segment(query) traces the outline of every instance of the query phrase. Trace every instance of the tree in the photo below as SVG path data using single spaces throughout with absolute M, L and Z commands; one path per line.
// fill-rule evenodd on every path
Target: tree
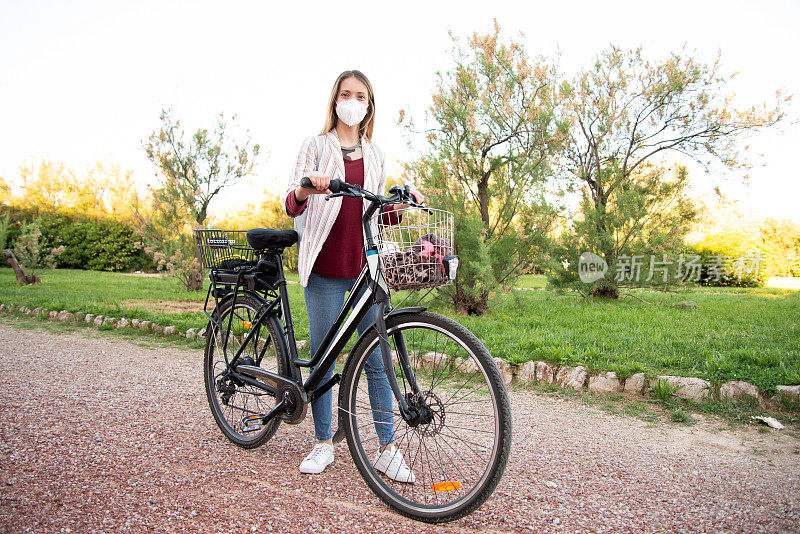
M 11 187 L 9 183 L 2 177 L 0 177 L 0 204 L 6 204 L 4 205 L 10 204 L 12 198 Z
M 20 166 L 21 192 L 20 197 L 12 197 L 8 191 L 8 203 L 36 209 L 43 213 L 48 212 L 73 213 L 95 218 L 99 217 L 131 221 L 140 202 L 131 170 L 123 171 L 120 166 L 98 161 L 81 174 L 67 167 L 61 162 L 41 159 L 38 164 L 27 163 Z
M 4 216 L 0 225 L 0 250 L 4 250 L 8 242 L 10 223 L 11 217 L 11 213 L 7 211 Z
M 40 279 L 35 273 L 35 269 L 51 269 L 55 267 L 56 258 L 64 252 L 65 246 L 61 246 L 53 248 L 48 246 L 41 238 L 42 234 L 39 220 L 28 223 L 22 222 L 20 233 L 16 240 L 13 250 L 4 248 L 8 230 L 9 220 L 8 213 L 0 228 L 0 234 L 2 234 L 2 255 L 14 271 L 17 283 L 24 285 L 37 285 L 41 283 Z M 29 270 L 29 275 L 24 273 L 23 268 Z
M 141 239 L 141 246 L 152 259 L 159 271 L 164 271 L 170 276 L 182 282 L 187 290 L 202 290 L 202 278 L 203 272 L 201 262 L 192 233 L 192 223 L 186 210 L 178 202 L 169 202 L 168 199 L 154 191 L 151 204 L 147 209 L 137 213 L 138 224 L 136 230 Z
M 486 35 L 473 34 L 465 48 L 456 40 L 454 69 L 439 75 L 428 117 L 433 124 L 427 135 L 427 153 L 406 168 L 406 172 L 420 178 L 422 187 L 431 205 L 456 213 L 456 250 L 461 259 L 458 276 L 454 284 L 443 289 L 457 310 L 480 315 L 486 310 L 490 292 L 500 285 L 509 283 L 528 267 L 535 252 L 539 249 L 554 217 L 543 196 L 550 161 L 560 144 L 564 132 L 555 117 L 552 86 L 553 68 L 540 58 L 532 62 L 522 46 L 514 41 L 500 43 L 500 28 L 495 20 L 493 32 Z M 407 126 L 413 133 L 413 123 Z
M 162 201 L 170 203 L 175 200 L 188 210 L 197 227 L 203 227 L 208 214 L 208 208 L 211 201 L 224 188 L 233 185 L 252 172 L 260 147 L 257 143 L 252 145 L 247 132 L 241 140 L 232 139 L 231 129 L 223 114 L 218 115 L 215 130 L 198 129 L 187 142 L 179 120 L 174 119 L 170 110 L 162 110 L 160 117 L 161 127 L 159 131 L 153 131 L 144 147 L 148 158 L 158 167 L 165 179 L 163 187 L 155 191 Z M 231 120 L 237 120 L 235 114 Z
M 46 211 L 59 211 L 72 207 L 76 177 L 75 172 L 66 167 L 63 163 L 42 159 L 38 165 L 30 164 L 25 164 L 20 167 L 20 176 L 22 183 L 22 196 L 18 204 L 25 206 L 33 206 Z
M 672 168 L 646 163 L 632 173 L 627 182 L 610 192 L 605 204 L 599 209 L 589 192 L 584 188 L 579 208 L 581 216 L 574 219 L 553 250 L 553 269 L 556 274 L 555 285 L 582 288 L 576 268 L 583 253 L 601 250 L 601 246 L 610 247 L 610 258 L 625 260 L 620 262 L 606 260 L 611 273 L 590 288 L 589 294 L 617 297 L 619 284 L 643 282 L 666 285 L 675 281 L 676 269 L 671 255 L 684 248 L 684 240 L 698 214 L 687 194 L 689 175 L 685 166 L 677 165 Z M 613 228 L 612 232 L 603 231 L 604 228 Z
M 75 207 L 78 212 L 91 217 L 104 217 L 116 220 L 131 221 L 142 203 L 133 178 L 133 170 L 124 170 L 119 166 L 98 161 L 88 169 L 76 187 L 75 202 Z
M 717 194 L 706 202 L 705 216 L 694 226 L 691 237 L 686 241 L 698 251 L 707 250 L 727 258 L 734 275 L 741 274 L 736 272 L 737 264 L 741 264 L 743 259 L 750 259 L 750 264 L 743 267 L 758 267 L 758 272 L 753 279 L 762 282 L 773 276 L 800 276 L 800 224 L 788 219 L 779 221 L 773 218 L 758 219 L 749 214 L 740 207 L 738 201 L 730 201 L 717 189 Z
M 685 156 L 707 168 L 718 162 L 729 168 L 747 167 L 746 150 L 740 142 L 747 136 L 775 124 L 783 118 L 779 103 L 786 100 L 778 93 L 776 106 L 736 110 L 733 105 L 733 96 L 725 92 L 732 76 L 722 75 L 719 59 L 709 65 L 690 55 L 675 54 L 660 63 L 643 58 L 641 49 L 625 50 L 612 46 L 599 55 L 591 68 L 580 71 L 572 81 L 561 84 L 560 119 L 569 125 L 567 142 L 560 161 L 560 169 L 582 192 L 581 216 L 568 237 L 600 255 L 610 267 L 634 239 L 654 247 L 652 229 L 659 228 L 657 238 L 668 237 L 672 243 L 679 243 L 695 213 L 683 194 L 687 183 L 685 171 L 679 171 L 674 180 L 665 182 L 664 155 Z
M 800 277 L 800 224 L 787 219 L 779 221 L 768 217 L 759 227 L 761 240 L 769 258 L 768 273 L 775 276 L 787 276 Z
M 261 147 L 252 143 L 246 131 L 241 139 L 234 139 L 235 134 L 223 114 L 218 115 L 215 130 L 199 129 L 187 140 L 178 120 L 173 118 L 171 111 L 161 110 L 161 130 L 152 132 L 144 148 L 148 157 L 160 170 L 165 180 L 161 187 L 153 189 L 153 205 L 147 217 L 142 217 L 142 234 L 146 248 L 159 266 L 182 281 L 189 290 L 202 290 L 202 271 L 191 228 L 204 228 L 211 200 L 225 188 L 233 185 L 252 172 Z

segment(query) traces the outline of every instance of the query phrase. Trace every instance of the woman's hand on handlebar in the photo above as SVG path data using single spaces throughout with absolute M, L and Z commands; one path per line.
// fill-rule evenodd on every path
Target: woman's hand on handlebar
M 311 171 L 306 175 L 312 183 L 313 188 L 298 186 L 295 190 L 295 198 L 298 203 L 303 203 L 311 194 L 331 194 L 331 192 L 328 188 L 331 180 L 329 176 L 323 174 L 315 171 Z
M 424 204 L 425 200 L 424 196 L 416 189 L 412 187 L 409 191 L 413 198 L 416 203 L 420 205 Z M 410 207 L 410 204 L 397 204 L 395 210 L 404 210 Z

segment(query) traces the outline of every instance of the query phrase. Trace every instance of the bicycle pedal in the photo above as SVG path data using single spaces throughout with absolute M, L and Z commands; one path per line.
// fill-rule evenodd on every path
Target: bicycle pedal
M 251 416 L 244 418 L 241 422 L 243 426 L 242 431 L 243 433 L 250 432 L 254 432 L 260 430 L 262 427 L 262 423 L 260 417 L 256 416 Z

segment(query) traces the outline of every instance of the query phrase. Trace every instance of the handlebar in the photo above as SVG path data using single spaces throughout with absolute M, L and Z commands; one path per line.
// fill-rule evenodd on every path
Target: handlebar
M 413 195 L 411 195 L 409 186 L 394 186 L 389 190 L 390 196 L 388 197 L 374 194 L 355 184 L 351 184 L 339 179 L 334 179 L 329 182 L 328 190 L 332 193 L 326 196 L 326 199 L 342 196 L 365 199 L 375 204 L 382 206 L 394 204 L 407 204 L 417 207 L 423 207 L 416 203 Z M 315 189 L 314 185 L 308 177 L 303 177 L 300 182 L 301 187 L 309 189 Z
M 409 186 L 392 187 L 389 192 L 391 196 L 387 197 L 374 194 L 355 184 L 350 184 L 339 179 L 329 181 L 330 194 L 326 196 L 326 200 L 334 197 L 343 196 L 368 200 L 370 204 L 366 206 L 362 219 L 365 240 L 364 244 L 367 250 L 376 250 L 377 246 L 373 238 L 372 226 L 370 222 L 375 212 L 382 212 L 386 206 L 394 204 L 404 204 L 422 209 L 427 211 L 429 209 L 417 203 L 411 194 Z M 314 188 L 313 184 L 308 177 L 303 177 L 300 182 L 300 186 L 306 188 Z
M 330 181 L 328 189 L 333 193 L 337 193 L 342 192 L 347 185 L 351 185 L 339 179 L 334 179 Z M 311 189 L 315 189 L 314 185 L 308 177 L 303 177 L 300 182 L 300 187 Z

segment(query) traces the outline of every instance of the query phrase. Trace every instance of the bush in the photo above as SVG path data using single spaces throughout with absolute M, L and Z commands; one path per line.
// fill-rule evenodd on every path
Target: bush
M 84 268 L 91 270 L 121 271 L 153 268 L 145 252 L 136 246 L 137 241 L 132 228 L 116 221 L 94 221 L 87 230 L 87 248 L 90 257 Z
M 0 251 L 6 249 L 6 246 L 8 237 L 8 233 L 10 226 L 10 213 L 6 213 L 2 220 L 0 223 Z
M 203 270 L 200 261 L 195 257 L 185 254 L 179 245 L 175 245 L 179 248 L 173 248 L 165 253 L 152 247 L 146 247 L 145 249 L 148 254 L 153 256 L 159 272 L 165 272 L 171 277 L 178 279 L 187 290 L 192 291 L 198 291 L 203 289 Z
M 63 246 L 52 247 L 48 246 L 47 240 L 42 238 L 42 233 L 40 229 L 40 223 L 37 219 L 29 223 L 22 223 L 20 233 L 16 240 L 13 250 L 14 255 L 21 266 L 30 271 L 29 275 L 33 275 L 35 270 L 40 269 L 51 269 L 55 267 L 56 259 L 64 250 Z
M 20 234 L 22 225 L 35 219 L 40 221 L 41 237 L 48 244 L 45 252 L 63 245 L 65 251 L 57 258 L 57 267 L 78 269 L 112 271 L 154 270 L 153 262 L 137 244 L 138 240 L 131 226 L 123 222 L 107 219 L 92 219 L 87 217 L 54 212 L 39 212 L 33 209 L 11 207 L 6 209 L 6 215 L 10 215 L 12 222 L 8 230 L 8 247 L 13 247 Z
M 736 254 L 736 252 L 708 246 L 696 246 L 689 253 L 700 255 L 701 271 L 699 284 L 705 286 L 728 287 L 761 287 L 765 284 L 767 273 L 764 254 L 757 250 L 752 250 L 742 254 Z

